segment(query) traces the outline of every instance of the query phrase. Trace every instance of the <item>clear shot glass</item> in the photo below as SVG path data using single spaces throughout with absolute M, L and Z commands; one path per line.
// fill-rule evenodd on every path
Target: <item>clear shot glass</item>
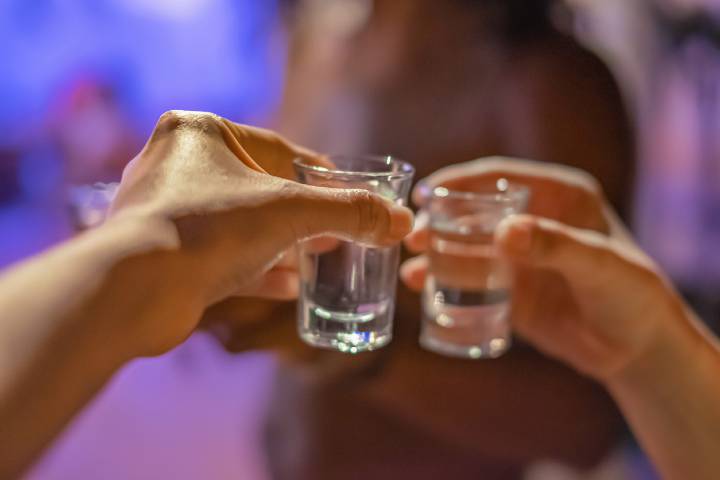
M 298 332 L 303 341 L 313 346 L 354 354 L 383 347 L 391 341 L 400 246 L 385 248 L 372 248 L 356 243 L 339 240 L 324 241 L 316 239 L 307 241 L 299 247 L 300 293 L 298 304 Z M 335 166 L 334 170 L 305 164 L 300 158 L 294 162 L 299 182 L 311 185 L 334 188 L 363 189 L 376 193 L 401 205 L 406 205 L 415 169 L 410 164 L 391 157 L 353 156 L 336 156 L 329 159 Z M 326 245 L 322 248 L 313 247 L 321 243 Z
M 512 277 L 509 266 L 496 255 L 493 240 L 495 229 L 504 218 L 525 211 L 529 196 L 528 189 L 510 184 L 502 178 L 494 185 L 484 190 L 469 192 L 456 191 L 441 187 L 433 189 L 429 202 L 430 225 L 429 270 L 422 298 L 423 314 L 420 343 L 423 348 L 447 356 L 476 359 L 498 357 L 507 351 L 511 344 L 511 329 L 509 319 L 510 302 L 512 290 Z

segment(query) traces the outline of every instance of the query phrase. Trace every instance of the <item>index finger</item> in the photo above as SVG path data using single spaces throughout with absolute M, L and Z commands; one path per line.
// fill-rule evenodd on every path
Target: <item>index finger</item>
M 300 158 L 307 164 L 329 168 L 333 168 L 332 163 L 324 156 L 290 141 L 273 131 L 261 128 L 237 124 L 222 117 L 221 122 L 226 142 L 231 150 L 241 158 L 248 156 L 254 161 L 261 170 L 275 176 L 291 180 L 295 179 L 295 172 L 292 164 L 295 159 Z

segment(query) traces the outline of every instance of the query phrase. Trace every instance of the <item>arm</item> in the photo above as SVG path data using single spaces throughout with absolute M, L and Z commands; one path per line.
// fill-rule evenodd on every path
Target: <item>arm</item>
M 168 276 L 177 260 L 171 251 L 178 239 L 171 226 L 133 220 L 109 224 L 3 274 L 0 285 L 0 426 L 0 478 L 15 478 L 60 431 L 78 410 L 89 401 L 117 370 L 127 361 L 146 352 L 142 343 L 142 327 L 151 315 L 166 314 L 188 316 L 196 314 L 199 305 L 193 305 L 190 297 L 182 294 L 183 286 L 175 275 Z
M 654 265 L 632 244 L 545 220 L 518 218 L 509 223 L 499 239 L 500 246 L 510 258 L 533 268 L 551 269 L 561 274 L 567 281 L 580 311 L 575 321 L 567 326 L 557 325 L 554 332 L 528 318 L 520 327 L 532 341 L 547 353 L 568 363 L 603 383 L 617 402 L 642 445 L 665 479 L 691 478 L 700 480 L 716 478 L 720 465 L 717 449 L 720 438 L 720 350 L 717 340 L 699 323 Z
M 593 465 L 607 453 L 625 427 L 609 396 L 594 382 L 528 348 L 514 349 L 506 358 L 490 363 L 464 362 L 440 357 L 418 349 L 419 297 L 403 290 L 399 291 L 393 344 L 380 352 L 347 359 L 307 349 L 295 337 L 291 314 L 272 331 L 262 327 L 249 334 L 240 330 L 240 339 L 254 338 L 254 343 L 232 340 L 233 335 L 223 335 L 232 348 L 264 348 L 276 343 L 278 338 L 289 339 L 282 353 L 296 361 L 294 366 L 307 365 L 326 383 L 332 375 L 345 379 L 353 372 L 365 372 L 362 383 L 356 381 L 358 396 L 371 395 L 376 407 L 400 418 L 434 440 L 457 445 L 519 465 L 541 458 L 552 458 L 580 466 Z M 619 204 L 629 202 L 632 165 L 632 145 L 618 90 L 607 69 L 596 58 L 574 46 L 562 45 L 564 59 L 555 54 L 553 46 L 526 47 L 525 54 L 490 62 L 494 65 L 483 79 L 492 87 L 483 93 L 457 79 L 467 78 L 468 68 L 478 68 L 477 64 L 442 63 L 442 47 L 430 54 L 417 52 L 420 59 L 435 55 L 447 71 L 439 79 L 414 81 L 411 94 L 403 83 L 391 82 L 380 90 L 380 98 L 389 99 L 375 115 L 374 144 L 399 148 L 428 173 L 444 165 L 437 163 L 476 156 L 479 152 L 516 154 L 591 168 L 613 191 L 613 199 Z M 433 121 L 418 120 L 428 115 L 405 118 L 400 129 L 391 121 L 398 112 L 416 112 L 419 108 L 434 112 Z M 459 118 L 458 127 L 433 129 L 438 119 Z M 499 437 L 477 434 L 496 425 Z M 444 92 L 442 103 L 427 93 Z M 432 136 L 418 136 L 418 132 L 433 130 Z M 494 81 L 497 67 L 503 78 Z M 495 129 L 506 133 L 496 140 Z M 448 45 L 447 38 L 436 45 Z M 346 382 L 337 388 L 347 389 Z
M 649 350 L 646 358 L 607 382 L 608 389 L 617 401 L 643 447 L 666 479 L 681 479 L 685 478 L 708 479 L 716 478 L 720 467 L 718 448 L 720 442 L 720 349 L 716 340 L 698 326 L 699 322 L 688 312 L 675 307 L 677 317 L 673 319 L 673 324 L 658 335 L 658 339 Z M 675 296 L 671 291 L 665 294 Z
M 206 307 L 227 297 L 251 293 L 275 297 L 292 295 L 298 278 L 287 268 L 273 269 L 284 251 L 300 240 L 327 233 L 376 245 L 396 244 L 410 229 L 411 213 L 367 192 L 308 187 L 282 178 L 292 174 L 292 160 L 300 156 L 320 164 L 325 160 L 267 131 L 236 125 L 210 114 L 177 112 L 163 116 L 147 145 L 126 170 L 108 223 L 2 275 L 0 286 L 0 478 L 16 477 L 125 362 L 140 356 L 158 355 L 180 344 L 195 329 Z
M 622 421 L 607 394 L 594 382 L 527 348 L 515 348 L 505 358 L 489 363 L 471 364 L 426 353 L 416 347 L 419 298 L 401 292 L 397 321 L 398 334 L 385 368 L 372 388 L 376 401 L 414 424 L 424 426 L 448 441 L 460 443 L 501 458 L 525 464 L 540 458 L 552 458 L 583 467 L 595 465 L 614 444 L 623 428 Z M 634 165 L 633 141 L 619 90 L 609 71 L 598 59 L 569 40 L 558 36 L 518 52 L 506 74 L 508 85 L 499 89 L 500 152 L 574 166 L 590 171 L 603 184 L 613 204 L 624 211 L 629 211 Z M 492 438 L 476 434 L 493 425 L 498 425 Z
M 513 324 L 515 331 L 545 354 L 567 364 L 606 387 L 618 404 L 644 447 L 666 478 L 714 479 L 720 466 L 715 446 L 720 444 L 720 351 L 716 340 L 695 319 L 658 268 L 636 245 L 616 216 L 604 201 L 602 193 L 591 179 L 570 169 L 506 159 L 502 162 L 478 161 L 445 169 L 431 178 L 432 184 L 452 185 L 460 180 L 465 186 L 495 181 L 500 176 L 531 186 L 534 193 L 527 215 L 506 219 L 496 231 L 496 245 L 501 255 L 516 268 L 516 281 L 513 298 Z M 417 256 L 402 267 L 403 279 L 414 289 L 421 288 L 427 269 L 426 259 Z M 409 247 L 421 251 L 427 243 L 427 231 L 419 230 L 408 238 Z

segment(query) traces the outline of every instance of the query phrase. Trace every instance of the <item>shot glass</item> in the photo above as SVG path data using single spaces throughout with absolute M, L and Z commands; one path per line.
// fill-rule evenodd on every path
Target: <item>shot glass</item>
M 493 244 L 494 231 L 502 219 L 526 209 L 529 193 L 526 188 L 512 185 L 502 178 L 493 186 L 481 191 L 463 192 L 440 187 L 433 189 L 429 202 L 430 227 L 429 268 L 422 299 L 423 314 L 420 343 L 423 348 L 447 356 L 476 359 L 500 357 L 511 346 L 511 330 L 509 320 L 510 301 L 512 292 L 512 276 L 508 265 L 497 257 Z
M 300 338 L 312 346 L 354 354 L 383 347 L 391 341 L 400 247 L 376 248 L 337 239 L 329 242 L 307 241 L 299 247 L 300 294 L 298 305 L 298 329 Z M 401 205 L 406 205 L 415 169 L 410 164 L 391 157 L 353 156 L 336 156 L 329 159 L 335 166 L 334 170 L 308 165 L 301 159 L 294 161 L 299 182 L 311 185 L 334 188 L 362 189 L 376 193 Z M 326 247 L 318 250 L 312 246 L 323 242 Z

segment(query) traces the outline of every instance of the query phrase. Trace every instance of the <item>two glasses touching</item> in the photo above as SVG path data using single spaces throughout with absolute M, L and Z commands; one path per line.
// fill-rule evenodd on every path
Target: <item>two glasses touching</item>
M 497 358 L 511 346 L 511 331 L 509 319 L 513 279 L 508 265 L 496 255 L 493 245 L 494 231 L 504 218 L 525 211 L 530 193 L 528 189 L 501 178 L 481 189 L 474 187 L 471 192 L 442 186 L 432 187 L 421 183 L 416 189 L 416 200 L 427 223 L 426 249 L 428 265 L 423 294 L 420 343 L 423 348 L 443 355 L 470 359 Z M 301 339 L 312 346 L 353 354 L 381 348 L 391 342 L 397 278 L 400 258 L 400 247 L 373 248 L 337 239 L 322 238 L 307 241 L 299 246 L 300 297 L 298 301 L 298 331 Z M 392 157 L 336 156 L 328 158 L 335 168 L 331 169 L 310 165 L 296 159 L 295 167 L 300 183 L 333 188 L 365 189 L 402 205 L 408 203 L 414 172 L 410 164 Z
M 475 184 L 465 190 L 462 186 L 431 186 L 422 182 L 415 188 L 415 201 L 421 209 L 418 223 L 424 223 L 423 247 L 428 263 L 421 300 L 422 308 L 420 343 L 423 348 L 443 355 L 470 359 L 495 358 L 505 353 L 512 343 L 509 318 L 513 281 L 509 266 L 496 255 L 493 244 L 494 233 L 499 223 L 508 216 L 526 211 L 530 191 L 499 177 L 481 188 Z M 400 247 L 374 248 L 339 239 L 321 238 L 307 241 L 298 247 L 300 283 L 298 306 L 298 332 L 301 339 L 312 346 L 353 354 L 379 349 L 391 342 L 400 254 Z M 333 156 L 328 158 L 335 168 L 330 169 L 304 163 L 300 158 L 294 164 L 298 181 L 314 186 L 368 190 L 403 206 L 407 206 L 415 171 L 411 164 L 392 157 L 354 156 Z M 101 224 L 118 184 L 95 184 L 69 188 L 68 203 L 73 221 L 79 231 Z

